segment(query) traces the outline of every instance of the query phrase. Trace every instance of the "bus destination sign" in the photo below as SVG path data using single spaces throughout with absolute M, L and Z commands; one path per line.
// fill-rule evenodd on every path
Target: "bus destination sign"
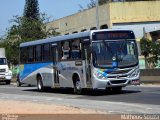
M 94 32 L 93 35 L 93 39 L 94 41 L 101 40 L 111 40 L 126 39 L 135 39 L 135 37 L 132 31 L 104 31 L 106 32 L 103 31 L 101 32 Z

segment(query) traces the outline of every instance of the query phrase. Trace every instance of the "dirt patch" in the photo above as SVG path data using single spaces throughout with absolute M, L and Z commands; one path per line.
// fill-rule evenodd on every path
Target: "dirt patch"
M 34 103 L 30 102 L 18 101 L 7 100 L 3 101 L 5 100 L 0 100 L 0 114 L 104 114 L 104 112 L 94 110 L 84 109 L 76 107 L 70 107 L 57 105 L 51 104 L 52 105 L 48 104 Z

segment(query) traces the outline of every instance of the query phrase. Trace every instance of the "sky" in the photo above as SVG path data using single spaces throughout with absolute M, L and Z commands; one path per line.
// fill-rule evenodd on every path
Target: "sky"
M 70 15 L 71 15 L 75 13 L 79 11 L 77 10 L 81 10 L 80 9 L 79 5 L 82 5 L 85 9 L 90 0 L 38 0 L 39 4 L 39 6 L 40 12 L 45 13 L 46 13 L 49 18 L 50 16 L 50 20 L 54 20 L 60 18 Z M 9 22 L 9 21 L 14 18 L 12 17 L 17 15 L 22 16 L 23 14 L 24 6 L 25 4 L 25 0 L 0 0 L 0 33 L 0 37 L 1 37 L 5 34 L 7 30 L 12 24 L 13 23 Z

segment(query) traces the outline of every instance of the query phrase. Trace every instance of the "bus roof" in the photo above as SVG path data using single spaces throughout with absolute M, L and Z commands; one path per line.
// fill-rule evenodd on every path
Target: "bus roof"
M 67 40 L 77 38 L 81 38 L 85 37 L 90 36 L 90 31 L 85 31 L 87 32 L 75 33 L 73 34 L 60 36 L 52 37 L 44 39 L 32 41 L 23 43 L 20 44 L 20 47 L 32 46 L 35 45 L 49 43 L 53 43 L 59 41 Z
M 36 45 L 48 43 L 54 43 L 55 42 L 67 40 L 77 38 L 89 37 L 90 35 L 90 33 L 101 31 L 130 31 L 134 32 L 132 30 L 126 29 L 103 29 L 99 30 L 96 30 L 88 31 L 77 33 L 66 35 L 59 36 L 47 38 L 45 39 L 38 40 L 27 42 L 22 43 L 21 42 L 20 47 L 24 47 Z

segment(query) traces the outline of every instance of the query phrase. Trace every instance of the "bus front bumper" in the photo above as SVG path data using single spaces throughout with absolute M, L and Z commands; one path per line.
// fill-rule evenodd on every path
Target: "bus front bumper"
M 109 87 L 124 87 L 130 85 L 140 85 L 140 79 L 141 78 L 137 77 L 130 79 L 115 79 L 117 78 L 103 80 L 101 79 L 95 78 L 95 77 L 91 80 L 93 80 L 93 89 L 105 89 Z

